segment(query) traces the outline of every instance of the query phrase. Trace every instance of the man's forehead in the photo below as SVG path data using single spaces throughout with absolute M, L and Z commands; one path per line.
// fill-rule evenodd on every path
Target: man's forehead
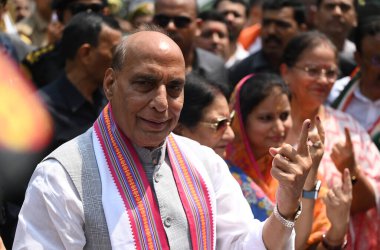
M 295 10 L 291 7 L 284 7 L 280 9 L 268 9 L 263 11 L 263 19 L 268 19 L 266 18 L 273 19 L 290 19 L 295 20 L 294 11 Z

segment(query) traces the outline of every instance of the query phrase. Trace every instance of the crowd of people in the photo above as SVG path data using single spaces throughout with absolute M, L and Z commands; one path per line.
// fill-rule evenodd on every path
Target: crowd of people
M 128 1 L 96 0 L 1 0 L 0 5 L 0 118 L 4 125 L 0 138 L 0 249 L 281 249 L 327 249 L 378 250 L 380 245 L 380 0 L 211 0 L 201 7 L 196 0 L 155 0 L 127 6 Z

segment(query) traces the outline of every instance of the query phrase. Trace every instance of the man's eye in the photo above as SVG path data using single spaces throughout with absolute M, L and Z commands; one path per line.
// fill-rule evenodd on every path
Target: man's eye
M 183 85 L 181 84 L 176 84 L 168 86 L 167 90 L 169 95 L 172 97 L 177 97 L 181 94 L 183 89 Z

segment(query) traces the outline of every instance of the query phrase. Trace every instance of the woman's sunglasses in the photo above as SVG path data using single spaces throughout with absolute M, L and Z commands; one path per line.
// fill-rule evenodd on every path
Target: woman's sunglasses
M 235 113 L 235 111 L 232 111 L 229 118 L 225 117 L 218 118 L 216 122 L 211 122 L 201 121 L 200 123 L 212 128 L 216 131 L 223 131 L 232 123 Z

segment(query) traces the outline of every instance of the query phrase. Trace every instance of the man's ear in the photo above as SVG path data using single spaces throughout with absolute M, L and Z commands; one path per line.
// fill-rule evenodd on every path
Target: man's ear
M 361 66 L 363 62 L 362 63 L 362 58 L 360 52 L 356 50 L 354 53 L 354 58 L 358 66 Z
M 203 24 L 203 20 L 199 18 L 197 18 L 196 21 L 196 28 L 195 35 L 196 37 L 200 36 L 201 33 L 201 29 Z
M 88 65 L 93 59 L 91 59 L 91 45 L 87 43 L 84 43 L 78 48 L 76 56 L 84 65 Z
M 288 67 L 285 63 L 282 63 L 280 66 L 280 70 L 281 76 L 286 83 L 288 83 L 287 79 Z
M 115 72 L 112 68 L 108 68 L 105 73 L 105 76 L 103 82 L 103 89 L 106 96 L 109 101 L 112 99 L 115 90 L 116 80 L 116 76 Z

